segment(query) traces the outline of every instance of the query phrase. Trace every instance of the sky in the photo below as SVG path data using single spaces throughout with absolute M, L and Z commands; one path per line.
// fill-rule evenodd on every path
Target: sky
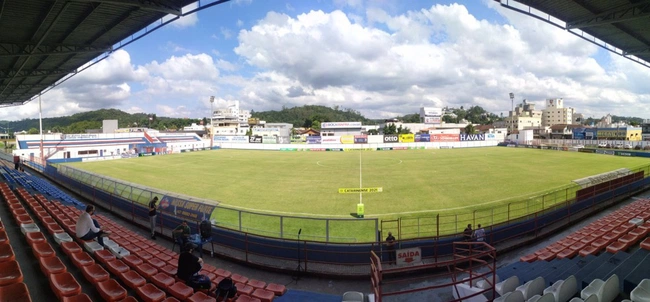
M 502 7 L 492 0 L 438 1 L 342 0 L 272 0 L 233 0 L 184 17 L 113 53 L 107 58 L 41 96 L 43 117 L 56 117 L 105 108 L 115 108 L 131 113 L 154 113 L 160 116 L 183 118 L 202 118 L 210 115 L 210 96 L 215 96 L 214 108 L 223 108 L 238 100 L 242 109 L 265 111 L 305 105 L 321 105 L 354 109 L 369 118 L 387 118 L 419 112 L 420 107 L 468 107 L 478 105 L 495 114 L 506 113 L 512 107 L 508 93 L 514 92 L 516 104 L 526 99 L 542 109 L 546 98 L 563 98 L 565 104 L 588 117 L 599 118 L 607 114 L 650 118 L 650 69 L 609 52 L 556 27 Z M 33 101 L 21 106 L 4 108 L 0 113 L 0 119 L 13 120 L 38 117 L 38 101 Z

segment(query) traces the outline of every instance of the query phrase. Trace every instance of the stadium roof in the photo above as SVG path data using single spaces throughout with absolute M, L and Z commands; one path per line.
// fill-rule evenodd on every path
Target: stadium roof
M 505 0 L 495 0 L 503 6 L 527 15 L 534 17 L 566 30 L 586 40 L 650 68 L 650 0 L 519 0 L 515 1 Z
M 187 6 L 197 0 L 0 0 L 0 71 L 0 107 L 22 105 L 81 71 L 104 59 L 112 52 L 183 16 L 208 7 L 229 1 L 225 0 L 202 1 L 191 10 Z

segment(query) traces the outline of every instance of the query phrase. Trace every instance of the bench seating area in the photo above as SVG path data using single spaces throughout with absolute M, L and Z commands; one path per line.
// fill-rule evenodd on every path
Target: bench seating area
M 50 280 L 50 285 L 60 300 L 86 301 L 75 296 L 80 294 L 78 283 L 53 252 L 52 246 L 45 242 L 43 236 L 52 236 L 63 253 L 71 259 L 75 267 L 82 271 L 84 277 L 93 284 L 101 296 L 107 301 L 118 301 L 124 299 L 133 299 L 126 294 L 133 292 L 143 301 L 216 301 L 214 294 L 217 284 L 225 278 L 232 278 L 238 289 L 238 295 L 228 301 L 273 301 L 275 297 L 283 295 L 287 290 L 284 285 L 251 279 L 205 263 L 200 273 L 208 276 L 212 282 L 212 288 L 208 291 L 195 291 L 175 277 L 179 254 L 121 226 L 104 216 L 98 214 L 94 217 L 104 228 L 112 231 L 112 235 L 105 239 L 105 248 L 92 241 L 82 241 L 76 238 L 75 227 L 76 221 L 83 209 L 73 198 L 65 198 L 65 203 L 57 199 L 48 199 L 43 192 L 56 192 L 58 198 L 65 193 L 47 188 L 50 184 L 45 181 L 39 182 L 37 186 L 30 186 L 42 193 L 33 194 L 23 187 L 17 187 L 15 195 L 5 182 L 3 187 L 13 202 L 12 210 L 23 225 L 36 227 L 33 231 L 27 232 L 35 254 L 39 260 L 43 272 Z M 4 169 L 2 174 L 5 178 L 22 179 L 14 182 L 23 185 L 30 184 L 22 172 Z M 28 207 L 38 223 L 28 214 Z M 43 231 L 38 228 L 38 224 L 42 225 Z M 23 207 L 23 201 L 27 207 Z

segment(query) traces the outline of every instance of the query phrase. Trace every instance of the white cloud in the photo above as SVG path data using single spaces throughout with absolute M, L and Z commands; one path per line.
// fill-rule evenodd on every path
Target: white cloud
M 647 69 L 639 65 L 641 81 L 630 83 L 624 80 L 630 68 L 614 64 L 612 68 L 604 68 L 592 57 L 598 52 L 598 48 L 568 33 L 528 17 L 495 8 L 512 23 L 504 25 L 477 19 L 461 4 L 435 6 L 394 16 L 377 7 L 366 9 L 367 27 L 340 11 L 329 12 L 313 11 L 293 17 L 283 14 L 271 12 L 250 29 L 240 31 L 235 52 L 250 65 L 260 70 L 252 85 L 242 88 L 241 97 L 255 105 L 277 108 L 282 104 L 341 104 L 375 115 L 414 113 L 424 103 L 433 102 L 441 106 L 480 105 L 493 112 L 510 110 L 508 92 L 514 91 L 518 100 L 525 98 L 536 101 L 563 96 L 567 105 L 589 114 L 602 114 L 612 106 L 626 107 L 616 114 L 627 115 L 639 114 L 629 105 L 647 98 Z M 610 103 L 601 108 L 593 103 Z M 355 3 L 336 3 L 349 6 Z
M 234 3 L 238 5 L 250 5 L 252 2 L 252 0 L 235 0 Z
M 242 20 L 238 19 L 236 23 L 237 27 L 242 27 L 244 23 Z
M 233 34 L 231 30 L 224 27 L 221 27 L 220 30 L 221 33 L 225 39 L 229 39 L 231 38 Z

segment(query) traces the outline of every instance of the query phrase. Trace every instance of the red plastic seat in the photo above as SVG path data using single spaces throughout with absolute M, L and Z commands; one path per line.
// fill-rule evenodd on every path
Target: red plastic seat
M 131 296 L 128 296 L 124 299 L 119 301 L 122 302 L 138 302 L 138 301 L 135 297 Z
M 83 294 L 75 295 L 76 296 L 63 297 L 63 298 L 62 302 L 93 302 L 87 294 L 81 293 Z
M 241 284 L 246 284 L 248 282 L 248 278 L 244 276 L 237 274 L 233 274 L 231 277 L 231 278 L 234 282 L 243 283 Z M 217 275 L 219 275 L 218 273 Z
M 157 258 L 165 262 L 168 262 L 173 259 L 173 257 L 167 254 L 159 252 L 159 253 L 155 255 L 155 258 Z
M 239 295 L 235 301 L 236 302 L 261 302 L 261 300 L 257 298 L 252 297 L 247 295 Z
M 134 268 L 136 271 L 146 278 L 149 279 L 154 275 L 158 273 L 158 270 L 152 266 L 146 263 L 144 263 Z
M 163 267 L 167 265 L 167 263 L 157 258 L 153 257 L 147 260 L 147 262 L 149 264 L 157 269 L 161 269 Z
M 28 215 L 25 209 L 21 207 L 17 208 L 11 210 L 13 211 L 11 211 L 14 217 L 16 217 L 20 215 Z
M 65 231 L 56 223 L 52 224 L 45 224 L 45 227 L 48 232 L 49 233 L 53 235 L 54 234 L 58 233 L 62 233 Z
M 642 249 L 650 250 L 650 237 L 642 241 L 640 245 Z
M 204 293 L 199 291 L 195 293 L 186 300 L 186 302 L 214 302 L 217 300 L 214 298 L 209 296 Z
M 254 288 L 258 288 L 263 289 L 266 287 L 266 283 L 262 281 L 254 279 L 250 279 L 247 283 L 249 285 L 253 287 Z
M 118 301 L 124 299 L 127 295 L 127 291 L 121 286 L 119 284 L 115 279 L 110 279 L 97 283 L 96 287 L 98 291 L 105 301 Z
M 97 264 L 91 264 L 93 265 L 83 266 L 80 268 L 84 276 L 89 282 L 94 283 L 102 282 L 108 280 L 110 277 L 110 275 L 101 265 Z
M 32 301 L 29 292 L 25 283 L 19 282 L 21 283 L 16 283 L 9 285 L 0 287 L 0 301 L 23 302 Z
M 127 271 L 131 269 L 130 268 L 120 260 L 116 259 L 117 260 L 109 261 L 106 265 L 107 269 L 113 274 L 115 275 L 119 275 L 119 274 Z
M 246 284 L 239 283 L 235 283 L 236 289 L 237 287 L 237 292 L 243 294 L 251 296 L 252 294 L 255 289 L 251 286 Z
M 266 290 L 273 292 L 275 295 L 276 296 L 281 296 L 285 294 L 287 290 L 285 285 L 273 283 L 269 283 L 266 287 Z
M 80 268 L 84 266 L 88 266 L 96 263 L 95 262 L 94 260 L 88 253 L 84 252 L 79 252 L 71 255 L 71 258 L 74 265 L 78 268 Z
M 44 233 L 38 232 L 29 232 L 25 234 L 26 239 L 29 245 L 31 246 L 35 243 L 39 243 L 47 241 L 46 240 L 46 239 L 43 234 Z
M 15 260 L 15 254 L 13 250 L 13 249 L 9 243 L 2 243 L 4 244 L 0 244 L 0 262 L 4 262 L 8 261 Z
M 0 230 L 0 244 L 3 243 L 10 243 L 10 241 L 4 229 L 2 230 Z
M 614 254 L 620 251 L 625 251 L 629 246 L 629 245 L 625 243 L 620 241 L 616 241 L 608 246 L 606 250 L 611 253 Z
M 95 251 L 94 255 L 95 257 L 100 263 L 105 264 L 110 261 L 115 260 L 116 258 L 109 250 L 103 249 L 105 250 L 99 250 Z
M 54 256 L 52 257 L 45 257 L 39 258 L 39 264 L 42 272 L 47 276 L 54 274 L 63 273 L 67 272 L 67 268 L 58 257 Z
M 544 261 L 549 261 L 553 260 L 556 256 L 556 253 L 554 253 L 550 251 L 546 251 L 538 256 L 538 259 Z
M 81 293 L 81 287 L 72 275 L 68 272 L 64 273 L 50 275 L 49 278 L 50 285 L 56 296 L 62 301 L 62 297 L 71 296 L 77 295 Z
M 26 214 L 24 215 L 17 215 L 16 218 L 17 224 L 29 224 L 34 223 L 30 216 Z
M 173 297 L 168 297 L 161 302 L 182 302 L 177 299 Z
M 133 253 L 140 258 L 140 259 L 145 260 L 151 259 L 153 256 L 145 251 L 140 251 Z
M 135 289 L 146 284 L 147 282 L 148 281 L 135 271 L 134 270 L 130 270 L 119 274 L 120 279 L 123 281 L 126 286 L 132 289 Z
M 159 269 L 161 270 L 160 271 L 165 273 L 171 276 L 176 275 L 177 271 L 177 267 L 172 265 L 171 265 L 168 264 Z
M 75 242 L 62 242 L 61 245 L 60 245 L 64 252 L 64 253 L 70 257 L 72 254 L 82 252 L 82 250 L 80 246 Z
M 579 251 L 569 248 L 567 248 L 558 253 L 556 257 L 559 259 L 570 258 L 572 258 L 577 255 Z
M 260 299 L 263 302 L 271 302 L 275 297 L 274 293 L 270 291 L 263 289 L 255 289 L 255 290 L 251 296 L 251 297 Z
M 171 286 L 167 288 L 167 292 L 171 294 L 173 296 L 182 301 L 183 301 L 192 295 L 194 292 L 193 288 L 187 285 L 183 282 L 177 282 Z
M 231 276 L 232 274 L 231 272 L 220 268 L 219 268 L 214 271 L 214 272 L 216 275 L 221 276 L 225 278 L 227 278 Z
M 32 251 L 36 258 L 45 257 L 51 257 L 56 255 L 50 244 L 46 242 L 42 242 L 38 243 L 34 243 L 32 246 Z
M 143 260 L 137 256 L 135 255 L 130 254 L 121 258 L 122 261 L 130 267 L 134 269 L 143 263 Z
M 627 234 L 619 238 L 618 241 L 619 241 L 630 246 L 634 244 L 640 239 L 639 235 Z
M 143 301 L 148 302 L 159 302 L 164 300 L 166 296 L 164 292 L 152 284 L 148 283 L 136 289 L 135 290 L 137 294 Z
M 129 244 L 122 246 L 132 254 L 136 254 L 134 253 L 139 252 L 142 250 L 136 245 L 132 244 Z
M 163 272 L 153 275 L 150 279 L 151 282 L 160 288 L 165 290 L 169 287 L 173 285 L 175 283 L 175 279 L 169 275 Z

